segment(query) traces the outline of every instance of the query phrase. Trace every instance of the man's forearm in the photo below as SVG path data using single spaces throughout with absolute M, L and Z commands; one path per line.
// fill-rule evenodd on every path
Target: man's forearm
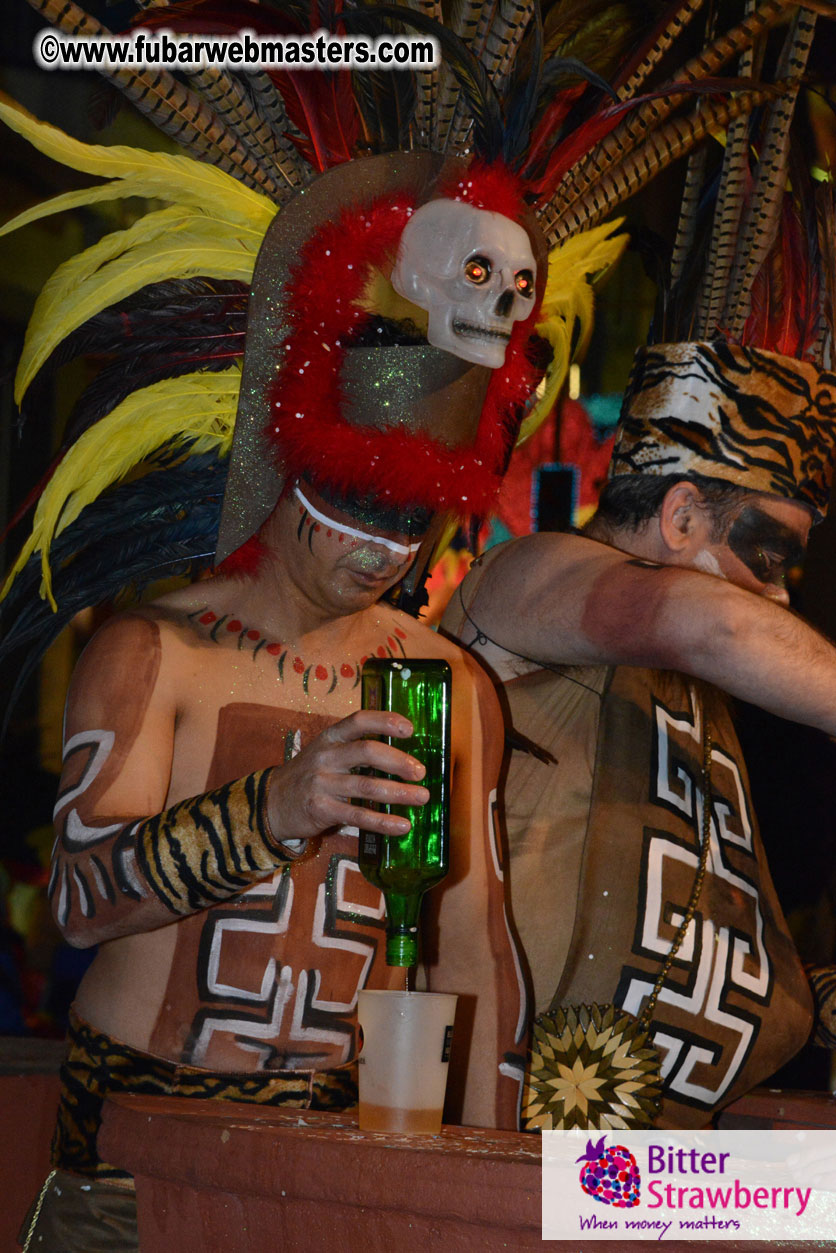
M 677 657 L 668 664 L 780 716 L 836 734 L 836 648 L 823 636 L 790 610 L 766 599 L 743 592 L 727 584 L 720 584 L 715 593 L 712 589 L 696 612 L 691 598 L 671 606 L 677 622 L 669 622 Z M 664 633 L 669 620 L 664 614 L 658 630 Z
M 630 562 L 610 569 L 589 592 L 579 635 L 589 646 L 589 660 L 682 671 L 780 716 L 836 734 L 836 648 L 797 615 L 775 601 L 740 588 L 716 576 L 679 568 Z M 554 651 L 561 651 L 559 638 Z
M 71 943 L 83 947 L 121 935 L 149 930 L 240 893 L 294 857 L 296 850 L 275 841 L 268 825 L 266 799 L 272 770 L 264 770 L 174 805 L 151 818 L 107 825 L 86 825 L 75 808 L 69 808 L 59 826 L 49 891 L 57 922 Z
M 777 603 L 710 574 L 642 560 L 585 538 L 539 534 L 514 543 L 491 565 L 470 606 L 477 627 L 502 648 L 548 665 L 592 664 L 627 665 L 683 671 L 779 715 L 836 734 L 836 648 L 800 618 Z

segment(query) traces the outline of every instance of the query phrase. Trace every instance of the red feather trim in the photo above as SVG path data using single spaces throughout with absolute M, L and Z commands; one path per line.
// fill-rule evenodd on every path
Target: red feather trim
M 287 136 L 303 157 L 319 172 L 352 159 L 360 136 L 360 125 L 351 80 L 351 72 L 338 70 L 327 74 L 323 71 L 283 72 L 268 69 L 267 74 L 282 95 L 289 120 L 304 134 L 310 137 L 309 143 L 295 133 Z
M 526 178 L 540 167 L 540 162 L 548 156 L 555 139 L 571 108 L 586 90 L 589 84 L 583 82 L 559 93 L 545 109 L 541 118 L 534 129 L 526 154 Z
M 499 213 L 518 222 L 526 208 L 522 192 L 521 179 L 500 162 L 489 163 L 473 162 L 465 173 L 451 177 L 440 186 L 439 195 L 465 202 L 476 208 Z
M 254 535 L 226 558 L 214 569 L 213 574 L 227 577 L 237 575 L 251 576 L 258 573 L 262 562 L 268 550 L 258 537 Z
M 635 102 L 631 101 L 603 109 L 581 124 L 553 149 L 542 173 L 530 179 L 530 191 L 536 198 L 537 203 L 547 200 L 554 192 L 563 177 L 585 154 L 589 152 L 613 130 L 621 120 L 624 113 L 634 106 Z M 543 135 L 539 141 L 540 146 L 544 145 L 547 137 Z
M 646 102 L 674 95 L 708 95 L 736 90 L 749 84 L 749 79 L 707 78 L 695 82 L 675 82 L 663 88 L 614 104 L 606 104 L 562 138 L 555 133 L 563 118 L 560 96 L 548 108 L 534 130 L 523 175 L 525 179 L 528 198 L 539 205 L 551 197 L 566 174 L 614 130 L 626 114 Z
M 351 425 L 342 415 L 344 404 L 338 379 L 348 337 L 368 315 L 358 305 L 371 267 L 392 263 L 402 231 L 413 209 L 410 199 L 384 197 L 362 210 L 344 210 L 338 220 L 326 224 L 304 245 L 289 283 L 290 332 L 281 372 L 273 389 L 268 437 L 275 445 L 285 474 L 306 476 L 339 492 L 367 495 L 401 508 L 418 504 L 463 515 L 487 513 L 494 501 L 523 410 L 540 378 L 526 351 L 531 326 L 536 321 L 537 308 L 525 322 L 517 322 L 507 349 L 505 365 L 493 373 L 475 441 L 470 448 L 454 449 L 396 427 L 388 431 Z

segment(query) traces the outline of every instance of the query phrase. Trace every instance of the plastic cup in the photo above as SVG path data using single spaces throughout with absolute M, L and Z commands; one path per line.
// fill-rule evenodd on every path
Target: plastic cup
M 359 994 L 358 1010 L 362 1047 L 359 1057 L 359 1125 L 362 1130 L 412 1134 L 438 1134 L 441 1126 L 457 996 L 453 994 L 376 990 L 362 990 Z

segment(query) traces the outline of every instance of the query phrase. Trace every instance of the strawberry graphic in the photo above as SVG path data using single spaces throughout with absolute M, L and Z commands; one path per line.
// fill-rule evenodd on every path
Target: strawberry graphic
M 639 1204 L 640 1194 L 640 1173 L 635 1157 L 628 1149 L 620 1145 L 605 1146 L 605 1135 L 596 1144 L 588 1139 L 586 1152 L 576 1160 L 583 1163 L 579 1178 L 581 1186 L 586 1193 L 602 1203 L 619 1208 L 633 1207 Z

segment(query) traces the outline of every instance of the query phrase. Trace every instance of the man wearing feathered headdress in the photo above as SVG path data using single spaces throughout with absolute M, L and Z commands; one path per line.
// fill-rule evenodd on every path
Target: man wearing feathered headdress
M 502 732 L 494 692 L 473 659 L 385 599 L 388 592 L 417 604 L 429 560 L 453 525 L 489 510 L 524 416 L 530 428 L 544 417 L 566 370 L 572 338 L 589 334 L 590 276 L 615 260 L 623 245 L 605 225 L 563 245 L 549 285 L 548 246 L 518 177 L 497 159 L 498 111 L 483 162 L 467 157 L 471 128 L 453 78 L 404 107 L 404 85 L 377 77 L 373 95 L 347 90 L 348 78 L 239 77 L 197 72 L 189 88 L 165 73 L 114 72 L 119 86 L 191 145 L 200 159 L 84 145 L 3 102 L 2 119 L 52 156 L 110 181 L 25 213 L 5 229 L 102 196 L 143 195 L 167 202 L 62 266 L 38 300 L 18 374 L 18 400 L 65 355 L 96 351 L 105 365 L 74 411 L 59 458 L 40 488 L 31 534 L 2 591 L 6 655 L 28 645 L 19 681 L 77 609 L 170 572 L 214 574 L 110 620 L 83 653 L 69 692 L 49 894 L 59 926 L 72 944 L 100 946 L 76 996 L 50 1177 L 27 1225 L 30 1247 L 88 1250 L 108 1227 L 127 1250 L 137 1241 L 130 1177 L 98 1156 L 96 1137 L 107 1093 L 143 1090 L 339 1111 L 356 1102 L 356 1005 L 359 988 L 404 986 L 404 969 L 384 965 L 382 898 L 357 869 L 358 831 L 405 832 L 409 823 L 377 807 L 424 803 L 423 764 L 374 738 L 408 733 L 403 718 L 359 710 L 360 670 L 366 657 L 443 657 L 453 669 L 451 876 L 436 897 L 424 958 L 427 986 L 471 997 L 473 1039 L 453 1056 L 452 1115 L 472 1124 L 516 1127 L 526 1026 L 520 968 L 505 921 L 500 855 L 490 817 Z M 102 34 L 75 4 L 35 4 L 69 33 Z M 523 23 L 488 60 L 493 77 L 508 78 Z M 282 12 L 248 7 L 248 20 L 294 29 Z M 376 155 L 352 160 L 361 135 Z M 409 133 L 376 134 L 399 117 Z
M 405 727 L 356 710 L 359 670 L 365 656 L 444 656 L 454 669 L 454 870 L 438 904 L 438 942 L 429 985 L 474 995 L 477 1013 L 461 1116 L 468 1122 L 514 1124 L 526 1017 L 503 915 L 501 877 L 488 811 L 498 743 L 494 697 L 473 661 L 381 598 L 396 588 L 400 605 L 417 603 L 429 560 L 458 521 L 488 512 L 514 445 L 544 419 L 591 324 L 590 277 L 614 262 L 623 244 L 601 220 L 667 162 L 761 98 L 757 90 L 700 105 L 683 127 L 675 100 L 638 107 L 626 133 L 610 137 L 682 24 L 677 14 L 634 53 L 612 92 L 559 49 L 582 47 L 577 28 L 544 34 L 536 0 L 493 7 L 464 6 L 453 33 L 417 10 L 408 23 L 437 34 L 450 64 L 409 79 L 195 71 L 187 86 L 164 71 L 111 70 L 115 83 L 201 160 L 80 144 L 6 105 L 3 119 L 49 154 L 110 181 L 22 214 L 6 230 L 54 210 L 119 195 L 155 196 L 166 203 L 61 267 L 36 305 L 18 376 L 18 397 L 64 356 L 96 350 L 106 365 L 75 411 L 59 459 L 41 490 L 30 536 L 4 588 L 8 651 L 30 644 L 26 668 L 77 609 L 166 572 L 220 563 L 218 574 L 108 623 L 84 654 L 70 692 L 51 894 L 58 922 L 75 943 L 102 943 L 79 994 L 54 1157 L 65 1176 L 46 1192 L 35 1237 L 67 1252 L 101 1204 L 118 1205 L 120 1174 L 95 1154 L 102 1076 L 121 1089 L 172 1091 L 340 1109 L 353 1102 L 354 1007 L 359 987 L 392 982 L 380 955 L 381 901 L 356 872 L 357 829 L 400 831 L 404 823 L 369 809 L 367 801 L 423 802 L 422 765 L 365 737 Z M 211 6 L 202 30 L 298 31 L 293 5 Z M 71 0 L 30 0 L 66 32 L 100 36 L 103 30 Z M 345 8 L 338 17 L 347 29 L 387 29 L 395 14 Z M 155 3 L 144 16 L 176 31 L 201 17 Z M 732 54 L 734 39 L 716 61 L 686 68 L 691 84 Z M 597 55 L 617 57 L 624 38 L 603 41 L 593 22 Z M 754 24 L 776 20 L 782 0 L 769 0 Z M 394 776 L 388 782 L 354 773 L 370 763 Z
M 517 961 L 504 917 L 501 859 L 490 821 L 502 725 L 491 686 L 472 658 L 382 597 L 424 570 L 442 521 L 484 506 L 499 482 L 522 402 L 540 375 L 525 351 L 545 284 L 539 236 L 515 219 L 524 214 L 508 175 L 408 153 L 370 157 L 329 170 L 275 215 L 256 258 L 233 443 L 219 524 L 216 462 L 209 453 L 223 420 L 206 396 L 214 377 L 178 375 L 129 395 L 84 428 L 44 489 L 35 535 L 53 510 L 59 536 L 74 545 L 43 565 L 43 591 L 61 612 L 99 575 L 109 536 L 90 537 L 79 497 L 99 503 L 127 441 L 161 443 L 150 462 L 120 488 L 126 515 L 111 525 L 135 530 L 111 550 L 129 563 L 133 548 L 160 570 L 207 513 L 218 530 L 214 574 L 110 620 L 88 646 L 74 674 L 68 701 L 49 893 L 57 923 L 71 945 L 100 945 L 75 999 L 50 1179 L 28 1238 L 40 1247 L 86 1249 L 115 1212 L 124 1249 L 134 1240 L 129 1175 L 100 1158 L 95 1142 L 107 1093 L 140 1090 L 339 1111 L 356 1103 L 356 1007 L 359 988 L 403 988 L 407 972 L 384 963 L 382 895 L 358 871 L 358 833 L 405 834 L 410 825 L 385 807 L 424 804 L 423 763 L 378 739 L 410 734 L 405 718 L 360 709 L 360 670 L 367 657 L 443 657 L 453 670 L 451 869 L 424 952 L 427 985 L 471 997 L 473 1041 L 454 1058 L 453 1115 L 470 1124 L 516 1127 L 520 1084 L 505 1066 L 521 1050 L 526 1023 Z M 180 292 L 223 305 L 229 291 L 205 280 Z M 48 143 L 56 134 L 6 108 L 8 118 Z M 126 309 L 124 327 L 143 327 L 142 302 Z M 437 259 L 421 235 L 429 215 Z M 193 414 L 173 407 L 178 389 Z M 28 552 L 17 569 L 27 581 Z
M 766 111 L 757 144 L 743 122 L 729 131 L 706 265 L 688 267 L 702 170 L 694 162 L 656 340 L 638 352 L 624 401 L 607 483 L 597 513 L 582 535 L 535 534 L 491 551 L 477 562 L 449 608 L 443 624 L 482 658 L 501 684 L 515 736 L 504 794 L 513 913 L 532 970 L 537 1018 L 524 1116 L 530 1127 L 701 1126 L 719 1108 L 770 1075 L 806 1042 L 811 1022 L 810 991 L 774 891 L 752 808 L 746 771 L 723 692 L 830 733 L 836 732 L 836 649 L 788 611 L 787 575 L 803 558 L 809 531 L 829 505 L 836 441 L 836 375 L 821 365 L 832 350 L 832 309 L 801 161 L 787 190 L 787 130 L 815 21 L 801 11 L 792 22 L 778 65 L 791 87 Z M 808 244 L 823 286 L 800 284 L 792 264 Z M 745 186 L 751 150 L 763 157 L 745 197 L 728 189 Z M 783 300 L 763 289 L 783 278 Z M 611 1064 L 618 1036 L 624 1037 L 618 1066 Z

